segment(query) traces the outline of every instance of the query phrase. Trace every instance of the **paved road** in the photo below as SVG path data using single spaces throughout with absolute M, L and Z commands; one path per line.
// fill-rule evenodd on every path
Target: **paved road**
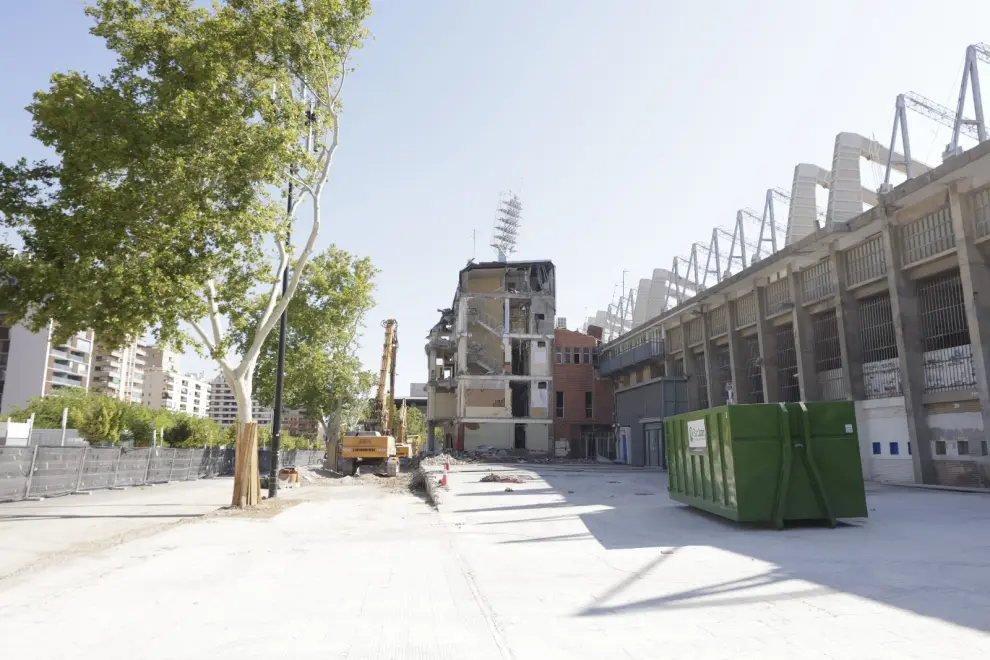
M 503 660 L 503 654 L 489 616 L 454 551 L 451 536 L 433 509 L 409 493 L 389 492 L 377 485 L 362 484 L 358 481 L 290 492 L 312 498 L 271 518 L 209 517 L 55 566 L 0 582 L 0 638 L 6 656 L 39 660 L 74 658 L 82 660 L 301 658 Z
M 478 483 L 486 468 L 465 465 L 450 474 L 450 493 L 441 509 L 444 520 L 455 529 L 457 551 L 465 557 L 505 639 L 517 658 L 720 658 L 881 659 L 990 657 L 990 496 L 870 486 L 870 520 L 837 529 L 807 528 L 777 531 L 739 528 L 669 501 L 663 473 L 622 470 L 571 470 L 543 467 L 522 474 L 533 478 L 522 485 Z
M 181 521 L 202 516 L 230 502 L 231 479 L 216 479 L 129 488 L 121 491 L 96 491 L 83 495 L 70 495 L 33 502 L 0 503 L 0 580 L 27 569 L 83 553 L 89 553 L 130 538 L 149 533 Z
M 439 515 L 414 496 L 351 480 L 292 492 L 309 500 L 272 518 L 207 517 L 118 545 L 0 581 L 0 638 L 12 658 L 53 659 L 295 658 L 529 660 L 623 658 L 708 659 L 713 658 L 888 659 L 989 657 L 990 645 L 990 500 L 987 496 L 873 487 L 870 521 L 836 529 L 744 530 L 669 502 L 661 473 L 613 469 L 578 470 L 541 467 L 520 473 L 532 478 L 506 492 L 504 485 L 478 483 L 488 469 L 465 465 L 451 473 L 449 493 Z

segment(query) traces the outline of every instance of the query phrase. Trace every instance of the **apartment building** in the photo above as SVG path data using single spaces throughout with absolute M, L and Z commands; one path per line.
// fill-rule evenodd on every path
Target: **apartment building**
M 123 401 L 138 403 L 143 403 L 145 372 L 147 365 L 147 354 L 148 348 L 134 342 L 126 346 L 112 349 L 97 342 L 93 363 L 93 369 L 91 389 Z
M 145 347 L 145 352 L 146 370 L 160 370 L 176 372 L 180 372 L 181 355 L 174 351 L 166 348 L 158 347 Z
M 208 411 L 209 417 L 222 426 L 226 427 L 235 424 L 237 420 L 237 407 L 236 400 L 233 390 L 222 376 L 217 376 L 211 382 L 211 391 Z M 253 401 L 252 417 L 261 426 L 271 426 L 273 419 L 273 410 L 262 406 L 257 401 Z
M 155 368 L 146 373 L 143 401 L 145 405 L 153 409 L 160 409 L 184 413 L 198 417 L 208 417 L 209 405 L 212 382 L 203 377 Z
M 553 451 L 550 394 L 553 390 L 551 354 L 554 337 L 555 298 L 555 269 L 551 261 L 472 262 L 459 272 L 457 288 L 451 308 L 442 310 L 440 320 L 431 330 L 426 348 L 429 370 L 427 389 L 427 418 L 429 447 L 434 447 L 436 427 L 443 429 L 446 444 L 455 449 L 476 450 L 480 447 L 548 452 Z
M 554 337 L 553 383 L 554 387 L 553 425 L 556 455 L 574 458 L 616 458 L 613 425 L 613 385 L 611 379 L 601 377 L 597 369 L 602 328 L 589 325 L 587 333 L 567 330 L 564 319 L 558 319 Z
M 0 325 L 0 404 L 0 413 L 5 413 L 16 407 L 24 406 L 29 400 L 65 388 L 72 388 L 89 391 L 93 353 L 93 331 L 78 332 L 63 343 L 54 343 L 53 324 L 49 323 L 47 327 L 38 333 L 32 332 L 22 325 Z
M 284 432 L 297 436 L 318 436 L 318 424 L 307 416 L 304 410 L 284 409 L 281 418 L 281 425 Z

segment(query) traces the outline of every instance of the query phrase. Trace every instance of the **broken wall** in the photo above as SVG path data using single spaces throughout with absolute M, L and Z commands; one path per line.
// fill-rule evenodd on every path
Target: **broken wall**
M 514 445 L 514 425 L 510 423 L 463 423 L 464 451 L 477 451 L 479 447 L 487 445 L 497 449 L 512 449 Z
M 476 381 L 465 384 L 463 391 L 461 417 L 467 418 L 488 417 L 495 417 L 502 418 L 511 417 L 510 393 L 507 384 L 502 381 Z
M 552 349 L 552 343 L 548 340 L 531 340 L 530 370 L 530 375 L 539 376 L 550 376 L 552 372 L 552 365 L 550 357 Z

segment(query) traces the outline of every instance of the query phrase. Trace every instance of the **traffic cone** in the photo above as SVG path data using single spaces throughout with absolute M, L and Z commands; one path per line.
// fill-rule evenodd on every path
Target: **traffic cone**
M 444 466 L 444 470 L 447 471 L 449 471 L 449 461 L 447 461 L 445 460 Z
M 445 471 L 442 476 L 440 483 L 441 487 L 447 487 L 447 472 Z

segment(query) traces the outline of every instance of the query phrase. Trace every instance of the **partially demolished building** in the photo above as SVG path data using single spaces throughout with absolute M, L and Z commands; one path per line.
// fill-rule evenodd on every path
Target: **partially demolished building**
M 480 448 L 529 450 L 543 452 L 552 450 L 552 411 L 550 407 L 550 394 L 553 390 L 551 357 L 553 348 L 555 309 L 555 268 L 551 261 L 471 262 L 461 271 L 452 307 L 440 311 L 442 316 L 430 332 L 426 349 L 429 367 L 427 417 L 429 447 L 474 451 Z

